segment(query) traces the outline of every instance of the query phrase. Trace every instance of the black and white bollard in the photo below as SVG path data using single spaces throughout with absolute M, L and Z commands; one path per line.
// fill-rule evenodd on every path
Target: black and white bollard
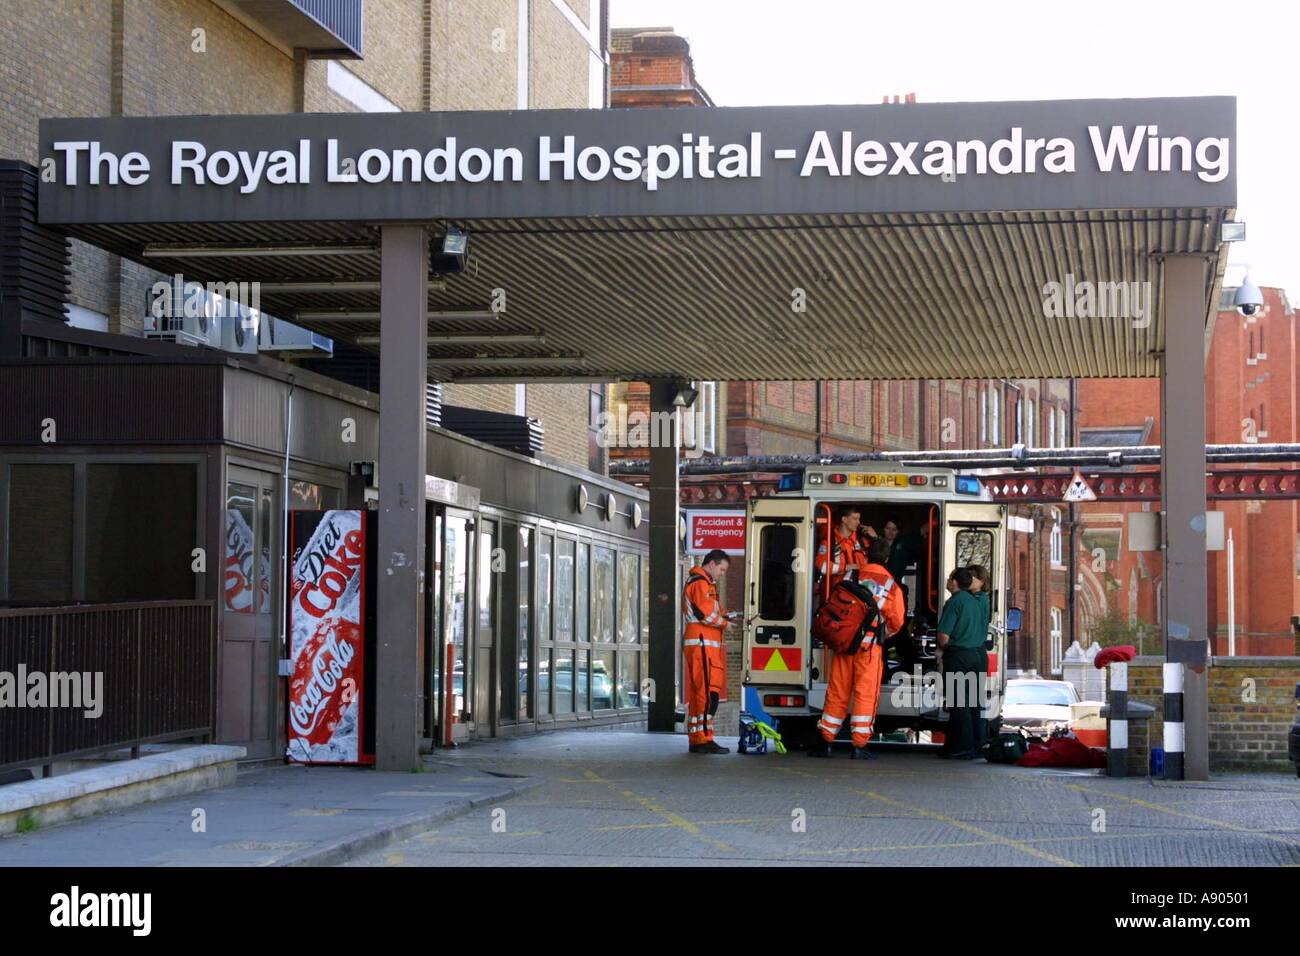
M 1163 737 L 1165 753 L 1164 760 L 1164 780 L 1183 780 L 1185 740 L 1184 727 L 1184 664 L 1167 661 L 1163 666 L 1164 712 Z
M 1108 727 L 1107 770 L 1108 776 L 1123 777 L 1128 775 L 1128 663 L 1123 661 L 1116 661 L 1109 665 L 1109 687 L 1108 698 L 1109 710 Z

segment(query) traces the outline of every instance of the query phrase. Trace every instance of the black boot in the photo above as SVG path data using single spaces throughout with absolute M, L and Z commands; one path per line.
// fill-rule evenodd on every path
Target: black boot
M 830 744 L 823 740 L 818 743 L 810 746 L 807 752 L 807 757 L 828 758 L 832 756 Z
M 876 755 L 872 754 L 865 746 L 863 747 L 854 749 L 851 755 L 851 759 L 867 761 L 876 759 Z
M 689 747 L 689 753 L 710 754 L 726 754 L 730 752 L 728 748 L 721 746 L 712 741 L 698 744 L 691 744 Z

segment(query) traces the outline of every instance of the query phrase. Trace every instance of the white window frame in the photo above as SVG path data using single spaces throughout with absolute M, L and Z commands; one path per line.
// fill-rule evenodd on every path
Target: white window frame
M 1063 559 L 1063 535 L 1059 518 L 1054 521 L 1050 534 L 1050 563 L 1053 568 L 1060 568 L 1064 566 Z
M 334 93 L 364 112 L 372 113 L 401 112 L 401 108 L 353 72 L 336 60 L 328 60 L 327 65 L 327 86 Z
M 979 440 L 981 446 L 985 443 L 988 432 L 989 416 L 989 388 L 986 386 L 980 390 Z
M 1003 408 L 1003 397 L 999 388 L 995 382 L 991 387 L 992 400 L 991 405 L 991 423 L 990 434 L 991 442 L 994 447 L 999 447 L 1002 439 L 1001 429 Z
M 1050 666 L 1051 673 L 1058 674 L 1062 673 L 1063 650 L 1063 611 L 1053 606 L 1050 610 L 1051 626 L 1049 639 L 1051 659 Z
M 690 433 L 700 451 L 714 453 L 717 448 L 717 403 L 718 381 L 699 381 L 693 383 L 698 392 L 695 405 L 691 410 Z

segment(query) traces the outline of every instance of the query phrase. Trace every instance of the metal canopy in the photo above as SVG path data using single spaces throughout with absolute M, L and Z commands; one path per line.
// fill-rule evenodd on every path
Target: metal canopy
M 453 223 L 471 232 L 469 268 L 429 284 L 430 374 L 445 381 L 553 379 L 763 379 L 1155 376 L 1163 348 L 1161 256 L 1192 253 L 1212 259 L 1205 291 L 1207 330 L 1227 257 L 1218 232 L 1235 207 L 1235 103 L 1229 98 L 692 110 L 630 110 L 251 117 L 180 117 L 42 121 L 42 153 L 62 163 L 63 179 L 41 185 L 41 219 L 79 238 L 188 281 L 261 281 L 263 310 L 336 338 L 378 348 L 379 224 L 396 220 L 426 223 L 434 236 Z M 561 162 L 543 178 L 539 157 L 569 136 L 613 155 L 620 144 L 697 142 L 702 136 L 761 148 L 763 166 L 738 179 L 669 178 L 650 191 L 645 181 L 563 179 Z M 873 175 L 854 172 L 850 145 L 873 137 L 893 160 L 902 144 L 1034 136 L 1069 138 L 1078 168 L 1065 174 Z M 438 182 L 391 182 L 327 182 L 326 155 L 431 153 L 452 136 L 460 152 L 518 149 L 520 180 Z M 207 151 L 277 149 L 314 171 L 310 181 L 242 190 L 238 182 L 194 184 L 193 169 L 176 174 L 176 144 L 197 142 Z M 135 185 L 87 184 L 87 156 L 81 153 L 78 183 L 66 182 L 73 161 L 54 144 L 90 141 L 121 154 L 134 148 L 152 164 L 152 178 Z M 1048 317 L 1047 284 L 1103 286 L 1096 303 L 1104 318 Z M 1122 130 L 1140 152 L 1129 169 L 1101 169 L 1096 130 Z M 1148 132 L 1187 139 L 1189 168 L 1153 169 Z M 820 136 L 848 172 L 801 166 Z M 1219 142 L 1225 165 L 1207 171 L 1199 144 Z M 370 282 L 370 286 L 301 289 L 285 282 Z M 295 243 L 318 247 L 313 254 L 283 254 Z M 1130 300 L 1122 310 L 1113 296 L 1120 285 Z
M 448 382 L 486 377 L 632 379 L 678 374 L 700 379 L 764 379 L 1156 376 L 1164 335 L 1159 304 L 1161 254 L 1200 253 L 1215 258 L 1214 286 L 1221 281 L 1227 250 L 1218 243 L 1219 226 L 1231 209 L 1182 209 L 1047 213 L 473 221 L 468 271 L 442 277 L 430 292 L 430 335 L 542 334 L 545 342 L 502 349 L 438 343 L 430 348 L 431 373 Z M 377 231 L 362 224 L 73 226 L 69 233 L 165 272 L 200 281 L 377 280 Z M 374 317 L 303 318 L 320 312 L 378 313 L 378 291 L 262 292 L 264 310 L 341 340 L 374 339 L 380 326 Z M 1076 281 L 1138 283 L 1146 318 L 1045 318 L 1043 288 L 1067 276 Z M 376 251 L 325 256 L 143 257 L 152 244 L 211 243 L 276 247 L 295 242 L 373 244 Z M 504 365 L 498 357 L 475 363 L 474 355 L 515 356 L 528 360 Z M 492 313 L 495 289 L 504 290 L 505 311 Z M 1217 303 L 1217 287 L 1206 288 L 1206 303 Z M 794 310 L 801 289 L 805 311 Z

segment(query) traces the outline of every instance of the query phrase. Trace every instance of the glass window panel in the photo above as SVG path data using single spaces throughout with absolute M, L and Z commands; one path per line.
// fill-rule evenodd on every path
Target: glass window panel
M 531 529 L 522 526 L 519 530 L 518 623 L 517 658 L 518 668 L 519 717 L 532 717 L 532 700 L 529 691 L 529 628 L 531 589 L 531 552 L 532 548 Z
M 468 708 L 465 690 L 468 683 L 468 671 L 466 651 L 466 636 L 468 589 L 469 532 L 465 518 L 449 517 L 446 522 L 446 558 L 449 572 L 447 636 L 453 649 L 452 693 L 453 697 L 453 715 L 463 715 Z
M 591 709 L 589 690 L 590 675 L 589 670 L 589 657 L 591 652 L 588 647 L 579 647 L 576 651 L 576 707 L 578 712 L 585 713 Z
M 649 677 L 648 655 L 648 651 L 643 651 L 639 653 L 640 663 L 640 671 L 643 681 Z M 642 694 L 639 698 L 639 705 L 644 710 L 648 709 L 649 696 Z
M 592 651 L 591 695 L 593 711 L 609 710 L 614 706 L 614 652 L 610 650 Z
M 495 538 L 492 530 L 486 530 L 480 533 L 478 576 L 478 625 L 480 629 L 490 629 L 493 624 L 492 586 L 494 581 L 493 556 Z
M 615 559 L 613 549 L 596 546 L 593 557 L 592 590 L 592 637 L 594 641 L 608 643 L 614 640 Z
M 535 610 L 538 647 L 538 682 L 536 708 L 538 715 L 550 714 L 551 664 L 551 652 L 549 648 L 551 637 L 552 575 L 553 535 L 539 534 L 537 538 L 537 554 L 538 574 L 536 586 Z
M 324 496 L 320 485 L 305 481 L 289 481 L 289 502 L 290 510 L 321 510 L 328 506 L 324 502 Z
M 263 488 L 260 493 L 258 543 L 259 562 L 257 591 L 258 595 L 258 613 L 262 615 L 270 615 L 273 597 L 272 586 L 273 567 L 271 550 L 272 536 L 272 519 L 278 512 L 275 506 L 275 497 L 270 488 Z
M 574 707 L 574 651 L 570 648 L 561 648 L 557 647 L 554 652 L 554 662 L 555 714 L 572 714 Z
M 759 574 L 759 616 L 765 620 L 774 621 L 791 621 L 795 615 L 796 581 L 794 563 L 796 555 L 797 529 L 791 524 L 764 525 L 760 533 L 759 544 L 760 563 Z
M 590 545 L 585 542 L 578 545 L 575 588 L 576 636 L 578 641 L 584 642 L 589 640 L 589 621 L 590 615 L 589 592 L 589 579 Z
M 640 641 L 647 645 L 649 641 L 649 562 L 647 555 L 642 555 L 640 559 L 641 571 L 641 598 L 640 602 L 641 624 Z
M 556 642 L 570 642 L 574 640 L 574 585 L 575 563 L 575 541 L 560 538 L 556 544 L 555 609 L 554 633 Z
M 188 464 L 111 464 L 88 464 L 86 475 L 86 569 L 85 600 L 93 602 L 193 599 L 195 592 L 192 551 L 197 541 L 196 467 Z M 259 611 L 270 613 L 269 580 L 263 585 Z M 262 577 L 269 576 L 269 554 L 262 555 Z M 269 547 L 269 526 L 262 529 Z
M 639 635 L 639 612 L 640 608 L 638 555 L 634 554 L 620 553 L 618 560 L 618 601 L 617 605 L 618 621 L 618 642 L 623 643 L 637 643 Z
M 253 589 L 255 585 L 254 560 L 254 513 L 257 489 L 250 485 L 235 481 L 228 481 L 225 514 L 224 573 L 224 606 L 227 611 L 238 613 L 253 613 Z
M 41 604 L 61 604 L 73 600 L 73 554 L 74 470 L 70 465 L 15 465 L 10 468 L 8 527 L 8 576 L 9 600 L 14 603 Z
M 517 587 L 513 587 L 501 595 L 502 620 L 497 633 L 500 649 L 497 659 L 499 692 L 498 697 L 499 719 L 503 722 L 515 721 L 518 714 L 519 669 L 517 657 L 512 648 L 512 635 L 503 633 L 501 629 L 507 625 L 512 614 L 516 612 L 513 604 L 517 597 Z M 498 546 L 502 549 L 502 573 L 509 568 L 505 562 L 518 558 L 512 548 L 518 546 L 515 542 L 522 542 L 522 537 L 516 534 L 517 526 L 510 524 L 502 524 Z M 501 582 L 509 580 L 506 575 L 494 573 L 494 580 Z
M 638 656 L 637 652 L 620 651 L 617 656 L 618 668 L 618 676 L 616 692 L 617 707 L 622 708 L 628 708 L 637 706 L 639 697 L 638 676 Z
M 551 641 L 552 568 L 553 536 L 543 534 L 538 536 L 538 552 L 537 556 L 538 570 L 536 599 L 537 639 L 541 642 Z

